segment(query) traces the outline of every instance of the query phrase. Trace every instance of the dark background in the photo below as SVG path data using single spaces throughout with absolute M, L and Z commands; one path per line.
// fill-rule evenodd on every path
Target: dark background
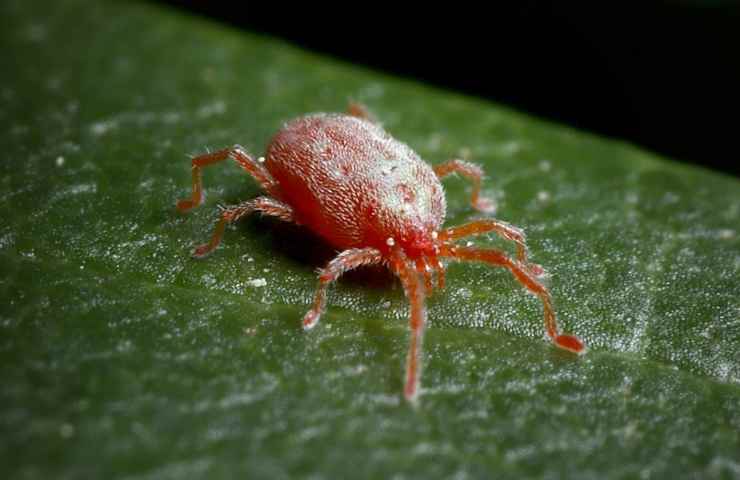
M 624 139 L 676 159 L 740 176 L 740 105 L 735 98 L 740 82 L 740 0 L 644 0 L 640 2 L 554 2 L 516 1 L 477 6 L 446 2 L 431 3 L 415 8 L 355 0 L 330 7 L 312 2 L 298 6 L 268 1 L 235 5 L 224 2 L 173 0 L 163 2 L 243 28 L 282 38 L 300 46 L 358 64 L 502 103 L 526 112 L 600 134 Z

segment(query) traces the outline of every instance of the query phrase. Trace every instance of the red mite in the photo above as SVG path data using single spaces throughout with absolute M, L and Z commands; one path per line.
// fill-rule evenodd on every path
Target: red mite
M 435 274 L 437 287 L 443 289 L 445 268 L 441 260 L 474 261 L 507 268 L 523 286 L 539 297 L 543 305 L 545 330 L 556 346 L 577 353 L 584 352 L 584 345 L 577 337 L 559 333 L 550 294 L 537 277 L 544 272 L 539 266 L 528 261 L 524 233 L 518 228 L 494 219 L 483 219 L 455 227 L 443 228 L 446 204 L 440 179 L 457 172 L 473 182 L 471 205 L 481 211 L 492 211 L 492 203 L 479 195 L 483 170 L 476 165 L 456 159 L 431 168 L 407 145 L 396 140 L 373 121 L 363 107 L 352 104 L 348 115 L 319 113 L 303 116 L 286 123 L 269 144 L 265 157 L 255 160 L 238 145 L 194 158 L 192 162 L 192 199 L 177 202 L 177 208 L 183 212 L 203 203 L 201 168 L 231 158 L 250 174 L 268 194 L 232 206 L 224 207 L 210 242 L 196 248 L 192 255 L 203 258 L 220 244 L 225 225 L 256 211 L 307 227 L 341 252 L 320 272 L 314 303 L 303 319 L 303 328 L 308 330 L 316 326 L 325 308 L 327 287 L 345 272 L 366 265 L 383 264 L 400 279 L 410 306 L 410 343 L 406 363 L 405 398 L 412 403 L 418 398 L 421 370 L 421 346 L 426 320 L 425 299 L 435 287 L 433 282 Z M 499 250 L 457 245 L 456 240 L 491 232 L 513 242 L 517 251 L 516 260 Z

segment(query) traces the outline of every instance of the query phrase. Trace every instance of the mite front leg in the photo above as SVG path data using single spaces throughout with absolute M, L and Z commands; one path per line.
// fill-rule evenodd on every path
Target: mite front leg
M 327 289 L 329 285 L 335 281 L 343 274 L 348 271 L 364 265 L 379 264 L 382 260 L 382 256 L 380 251 L 373 248 L 365 248 L 363 249 L 353 249 L 345 250 L 332 260 L 325 268 L 320 271 L 319 279 L 319 283 L 312 308 L 305 315 L 303 319 L 303 328 L 306 330 L 313 328 L 318 322 L 325 309 Z
M 472 188 L 471 205 L 476 209 L 482 212 L 489 213 L 495 211 L 495 205 L 492 200 L 484 197 L 480 197 L 480 189 L 483 176 L 483 171 L 481 167 L 475 164 L 461 160 L 455 159 L 433 167 L 435 174 L 441 179 L 453 173 L 458 173 L 462 175 L 472 182 Z
M 222 161 L 232 157 L 236 161 L 255 178 L 255 179 L 267 192 L 274 196 L 279 197 L 279 191 L 277 184 L 264 166 L 250 157 L 239 144 L 235 146 L 210 153 L 198 156 L 192 159 L 192 197 L 189 199 L 182 199 L 177 202 L 178 211 L 185 212 L 201 204 L 203 200 L 202 175 L 202 168 Z
M 406 378 L 404 390 L 404 396 L 412 405 L 416 405 L 420 389 L 420 384 L 422 365 L 422 357 L 421 357 L 423 338 L 426 322 L 425 291 L 419 275 L 407 261 L 402 253 L 396 251 L 396 256 L 393 260 L 393 269 L 400 279 L 406 296 L 410 304 L 410 341 L 406 364 Z
M 226 224 L 236 221 L 249 214 L 257 211 L 270 216 L 276 217 L 287 222 L 295 222 L 293 210 L 289 205 L 269 197 L 258 197 L 258 198 L 240 203 L 241 204 L 225 207 L 221 207 L 221 216 L 217 224 L 210 240 L 207 244 L 200 245 L 193 251 L 193 257 L 202 258 L 209 254 L 220 244 L 225 228 Z
M 424 281 L 425 291 L 431 294 L 433 290 L 432 276 L 433 270 L 428 260 L 424 258 L 420 258 L 415 261 L 416 272 L 423 277 Z
M 444 267 L 441 263 L 438 258 L 434 257 L 432 261 L 432 265 L 436 272 L 437 276 L 437 289 L 443 290 L 445 286 L 445 271 Z
M 586 347 L 578 337 L 559 333 L 550 293 L 545 286 L 538 282 L 531 272 L 523 265 L 513 261 L 502 252 L 496 250 L 453 246 L 446 245 L 441 248 L 441 256 L 459 260 L 483 262 L 488 264 L 507 268 L 524 287 L 539 297 L 543 305 L 545 328 L 548 335 L 557 346 L 575 353 L 582 353 Z
M 439 232 L 438 238 L 443 241 L 454 241 L 465 237 L 484 234 L 490 232 L 492 232 L 507 240 L 514 242 L 517 250 L 517 260 L 521 263 L 528 265 L 528 249 L 525 240 L 525 235 L 523 231 L 505 222 L 494 219 L 482 219 L 458 226 L 448 228 Z M 542 273 L 541 267 L 537 266 L 534 273 L 538 274 Z
M 252 157 L 239 145 L 235 145 L 230 152 L 230 156 L 259 183 L 261 187 L 273 197 L 277 198 L 281 198 L 281 194 L 279 186 L 277 182 L 272 176 L 263 164 L 264 159 L 262 158 L 256 160 Z

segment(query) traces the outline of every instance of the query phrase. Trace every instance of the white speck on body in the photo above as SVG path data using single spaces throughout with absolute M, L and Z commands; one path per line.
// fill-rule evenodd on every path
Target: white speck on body
M 395 240 L 391 237 L 390 237 L 386 240 L 386 244 L 389 246 L 394 246 L 395 244 Z
M 57 167 L 61 167 L 64 165 L 65 161 L 65 157 L 61 156 L 58 156 L 55 161 L 55 163 Z
M 546 202 L 550 200 L 551 196 L 549 192 L 547 191 L 542 190 L 537 193 L 537 200 L 541 202 Z

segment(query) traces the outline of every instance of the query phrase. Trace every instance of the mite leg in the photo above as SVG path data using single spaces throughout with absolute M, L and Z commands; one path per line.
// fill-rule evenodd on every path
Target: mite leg
M 343 251 L 339 255 L 329 262 L 327 266 L 319 272 L 319 285 L 317 289 L 312 307 L 305 315 L 303 319 L 303 328 L 306 330 L 313 328 L 318 322 L 325 309 L 327 288 L 331 283 L 335 281 L 344 273 L 348 271 L 364 265 L 370 265 L 380 263 L 382 260 L 381 252 L 373 248 L 366 248 L 362 249 L 351 249 Z
M 464 237 L 493 232 L 505 239 L 515 243 L 517 251 L 517 259 L 521 264 L 529 265 L 528 260 L 528 250 L 525 240 L 525 235 L 522 230 L 507 223 L 493 219 L 483 219 L 458 226 L 448 228 L 439 232 L 438 238 L 443 241 L 454 241 Z M 541 266 L 533 265 L 532 271 L 538 275 L 542 273 Z
M 202 168 L 222 161 L 228 158 L 232 158 L 251 174 L 255 179 L 267 192 L 276 197 L 280 196 L 277 184 L 265 167 L 259 162 L 254 160 L 245 152 L 241 146 L 235 144 L 235 146 L 210 153 L 198 156 L 192 159 L 192 195 L 191 199 L 182 199 L 177 202 L 177 207 L 181 212 L 185 212 L 201 204 L 203 200 L 202 179 Z
M 433 167 L 435 174 L 441 179 L 453 173 L 458 173 L 462 175 L 472 182 L 473 190 L 472 188 L 471 204 L 474 208 L 482 212 L 490 213 L 496 209 L 493 201 L 484 197 L 480 197 L 480 189 L 483 176 L 483 171 L 481 167 L 475 164 L 461 160 L 455 159 Z
M 419 393 L 422 364 L 421 354 L 423 337 L 426 321 L 425 293 L 423 284 L 420 280 L 418 272 L 400 256 L 393 259 L 393 269 L 400 279 L 410 304 L 410 342 L 406 364 L 406 378 L 404 390 L 404 397 L 414 406 L 417 402 Z
M 431 263 L 436 272 L 437 276 L 437 289 L 443 290 L 445 286 L 445 271 L 444 267 L 437 257 L 431 259 Z
M 433 270 L 428 260 L 423 258 L 418 258 L 415 262 L 416 271 L 424 278 L 424 283 L 426 291 L 431 295 L 433 288 L 433 280 L 432 276 Z
M 375 115 L 369 111 L 369 110 L 364 104 L 354 101 L 350 101 L 347 107 L 347 114 L 352 116 L 366 120 L 374 124 L 378 124 L 379 123 Z
M 225 207 L 221 207 L 221 217 L 217 224 L 209 242 L 199 246 L 193 251 L 193 256 L 197 258 L 202 258 L 212 252 L 220 243 L 227 223 L 233 222 L 253 212 L 260 212 L 265 215 L 273 216 L 287 222 L 295 222 L 293 210 L 290 206 L 270 197 L 258 197 L 258 198 L 240 203 L 241 204 Z
M 483 262 L 488 264 L 507 268 L 523 286 L 539 297 L 543 304 L 545 327 L 547 334 L 558 347 L 580 354 L 585 348 L 581 340 L 574 336 L 559 333 L 550 293 L 533 275 L 524 265 L 513 261 L 502 252 L 491 249 L 486 249 L 450 246 L 444 246 L 440 254 L 451 259 Z

